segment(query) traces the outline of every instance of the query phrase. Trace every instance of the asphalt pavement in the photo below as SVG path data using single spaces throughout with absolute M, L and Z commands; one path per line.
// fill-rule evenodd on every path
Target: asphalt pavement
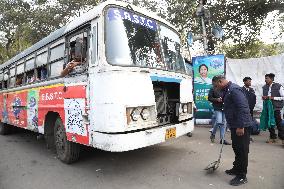
M 82 155 L 80 161 L 71 165 L 67 165 L 60 162 L 56 157 L 54 152 L 45 148 L 45 143 L 43 139 L 39 139 L 35 133 L 23 131 L 7 136 L 0 136 L 0 189 L 77 189 L 143 189 L 168 189 L 172 188 L 179 189 L 225 189 L 236 188 L 228 184 L 233 177 L 225 174 L 224 171 L 232 167 L 234 156 L 231 146 L 224 146 L 223 158 L 220 167 L 214 173 L 210 174 L 203 170 L 209 163 L 217 159 L 220 147 L 219 143 L 211 144 L 209 140 L 209 135 L 208 128 L 200 127 L 196 127 L 192 138 L 185 136 L 175 139 L 162 144 L 127 152 L 119 153 L 114 153 L 102 151 L 87 147 L 82 148 Z M 276 144 L 265 144 L 268 135 L 267 131 L 260 134 L 262 135 L 253 136 L 254 140 L 250 147 L 248 174 L 248 183 L 237 188 L 248 189 L 284 189 L 284 149 L 280 143 Z M 228 141 L 231 133 L 227 132 Z

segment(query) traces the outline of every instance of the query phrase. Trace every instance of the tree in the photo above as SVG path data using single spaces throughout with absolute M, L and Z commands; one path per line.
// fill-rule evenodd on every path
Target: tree
M 22 48 L 26 48 L 19 45 L 16 43 L 23 40 L 21 31 L 25 29 L 29 20 L 28 15 L 30 9 L 30 5 L 27 3 L 21 0 L 14 0 L 10 1 L 0 0 L 0 9 L 2 13 L 1 12 L 0 19 L 0 30 L 2 33 L 3 37 L 1 42 L 0 51 L 2 52 L 0 57 L 2 62 L 6 60 L 18 52 L 22 50 Z M 26 45 L 30 47 L 30 44 Z M 16 48 L 11 48 L 14 47 Z
M 263 44 L 265 43 L 258 40 L 256 41 L 254 41 L 248 44 L 244 48 L 243 44 L 231 45 L 222 45 L 219 51 L 225 53 L 228 58 L 236 58 L 240 59 L 245 58 L 257 58 L 261 57 L 277 55 L 283 53 L 284 53 L 284 45 L 275 43 L 276 44 Z
M 0 0 L 0 10 L 2 10 L 0 13 L 0 29 L 2 36 L 0 39 L 0 50 L 1 54 L 0 59 L 0 63 L 2 63 L 40 40 L 45 37 L 53 31 L 63 26 L 68 22 L 71 17 L 78 16 L 81 11 L 87 10 L 97 4 L 99 0 L 87 0 L 83 1 L 77 0 L 60 0 L 55 2 L 48 0 L 34 0 L 28 2 L 24 0 Z
M 245 48 L 252 45 L 256 42 L 265 19 L 270 12 L 275 11 L 278 15 L 284 12 L 284 1 L 274 0 L 238 0 L 240 1 L 232 0 L 212 0 L 212 3 L 205 6 L 211 12 L 211 24 L 213 25 L 217 24 L 223 27 L 225 34 L 223 42 L 229 41 L 237 46 L 240 52 L 248 50 Z M 167 19 L 178 28 L 179 32 L 184 34 L 189 30 L 196 34 L 200 34 L 200 22 L 195 13 L 198 2 L 197 0 L 164 0 L 165 6 L 160 7 L 148 1 L 148 6 L 156 8 L 158 13 L 163 13 L 160 15 Z M 140 2 L 140 6 L 145 6 L 145 2 L 138 1 Z M 284 16 L 282 19 L 282 26 L 284 22 Z M 208 34 L 211 28 L 208 26 Z

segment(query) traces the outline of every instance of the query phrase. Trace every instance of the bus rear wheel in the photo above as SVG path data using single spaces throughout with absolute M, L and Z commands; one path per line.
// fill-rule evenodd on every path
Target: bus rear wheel
M 56 151 L 59 159 L 63 162 L 69 164 L 74 162 L 78 160 L 79 159 L 80 149 L 80 145 L 69 141 L 68 142 L 66 134 L 65 129 L 62 123 L 62 120 L 58 117 L 55 122 L 54 129 L 54 135 Z
M 6 135 L 10 133 L 11 129 L 8 125 L 2 122 L 0 122 L 0 135 Z

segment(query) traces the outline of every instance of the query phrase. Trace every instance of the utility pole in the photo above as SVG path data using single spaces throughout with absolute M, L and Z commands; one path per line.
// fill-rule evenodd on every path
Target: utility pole
M 197 6 L 196 13 L 197 16 L 200 17 L 201 22 L 201 26 L 202 34 L 203 44 L 205 55 L 209 54 L 208 53 L 208 43 L 206 27 L 206 22 L 209 22 L 210 16 L 210 15 L 209 11 L 204 8 L 204 4 L 205 6 L 207 2 L 207 0 L 199 0 L 199 5 Z

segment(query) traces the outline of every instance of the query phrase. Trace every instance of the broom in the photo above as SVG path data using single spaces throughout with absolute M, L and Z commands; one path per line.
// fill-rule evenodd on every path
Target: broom
M 220 151 L 218 160 L 213 162 L 208 165 L 205 169 L 206 170 L 209 172 L 214 172 L 217 168 L 218 170 L 218 168 L 220 164 L 222 154 L 224 143 L 224 137 L 222 140 L 222 143 Z

